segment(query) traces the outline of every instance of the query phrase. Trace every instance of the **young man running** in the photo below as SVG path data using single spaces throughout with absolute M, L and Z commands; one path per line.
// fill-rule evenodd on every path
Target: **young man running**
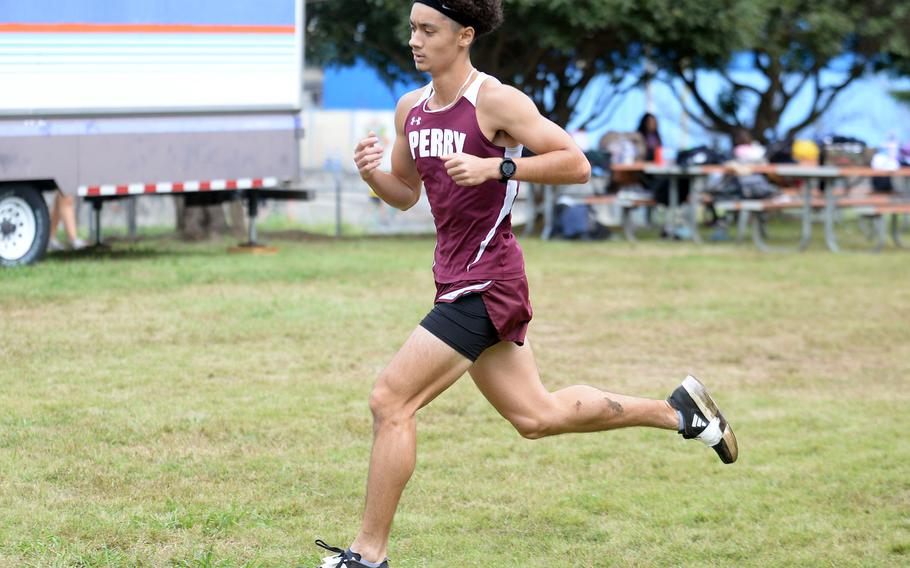
M 387 545 L 393 518 L 403 490 L 414 469 L 416 457 L 416 412 L 468 372 L 483 395 L 524 437 L 534 439 L 563 433 L 600 431 L 632 426 L 645 426 L 677 431 L 686 438 L 696 438 L 713 447 L 726 464 L 737 460 L 737 445 L 731 428 L 697 379 L 688 376 L 667 400 L 651 400 L 609 393 L 590 386 L 576 385 L 551 393 L 542 385 L 526 331 L 532 315 L 522 253 L 511 230 L 510 211 L 521 181 L 551 184 L 574 184 L 587 182 L 591 166 L 566 131 L 541 116 L 529 97 L 472 68 L 468 52 L 475 37 L 494 30 L 502 21 L 501 0 L 415 0 L 410 15 L 411 38 L 409 43 L 417 69 L 432 76 L 432 84 L 402 96 L 395 113 L 397 136 L 392 149 L 391 173 L 377 170 L 384 151 L 372 134 L 357 145 L 354 159 L 362 177 L 382 200 L 405 211 L 416 203 L 425 185 L 438 233 L 433 270 L 437 288 L 435 304 L 377 380 L 369 399 L 375 427 L 361 531 L 347 550 L 316 543 L 335 554 L 323 560 L 322 568 L 388 568 Z M 521 158 L 522 146 L 532 149 L 536 156 Z

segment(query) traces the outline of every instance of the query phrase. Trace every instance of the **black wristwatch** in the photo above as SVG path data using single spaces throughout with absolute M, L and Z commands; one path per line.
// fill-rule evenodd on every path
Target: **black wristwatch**
M 514 161 L 511 158 L 505 157 L 500 164 L 499 169 L 501 175 L 500 182 L 503 183 L 507 183 L 514 175 L 516 173 L 517 167 Z

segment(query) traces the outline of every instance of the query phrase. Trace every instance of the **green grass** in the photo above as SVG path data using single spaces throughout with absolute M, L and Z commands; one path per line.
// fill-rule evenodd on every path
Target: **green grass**
M 529 332 L 545 384 L 553 389 L 579 382 L 629 394 L 663 398 L 689 370 L 707 382 L 736 428 L 742 450 L 739 463 L 724 467 L 710 450 L 665 432 L 638 429 L 528 441 L 520 438 L 465 379 L 418 414 L 418 465 L 396 518 L 391 552 L 395 567 L 478 566 L 897 566 L 910 564 L 910 257 L 906 252 L 832 255 L 816 246 L 804 254 L 762 255 L 748 246 L 523 241 L 536 316 Z M 186 245 L 160 238 L 114 244 L 111 253 L 56 255 L 35 266 L 0 274 L 0 566 L 93 566 L 253 567 L 315 565 L 314 537 L 345 546 L 357 532 L 372 430 L 366 401 L 372 382 L 428 308 L 432 299 L 432 239 L 278 240 L 275 256 L 229 255 L 226 242 Z

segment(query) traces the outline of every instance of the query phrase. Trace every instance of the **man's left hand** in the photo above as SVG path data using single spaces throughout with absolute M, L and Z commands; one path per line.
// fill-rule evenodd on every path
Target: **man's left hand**
M 502 160 L 498 158 L 480 158 L 463 152 L 441 156 L 448 174 L 457 185 L 464 187 L 473 187 L 491 179 L 500 179 L 499 165 Z

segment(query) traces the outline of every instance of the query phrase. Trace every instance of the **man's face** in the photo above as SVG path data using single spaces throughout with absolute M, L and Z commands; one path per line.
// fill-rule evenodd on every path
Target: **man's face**
M 454 61 L 458 51 L 461 27 L 441 13 L 421 3 L 415 3 L 412 8 L 410 18 L 410 24 L 411 34 L 409 44 L 412 50 L 416 67 L 419 71 L 432 73 L 446 68 Z

